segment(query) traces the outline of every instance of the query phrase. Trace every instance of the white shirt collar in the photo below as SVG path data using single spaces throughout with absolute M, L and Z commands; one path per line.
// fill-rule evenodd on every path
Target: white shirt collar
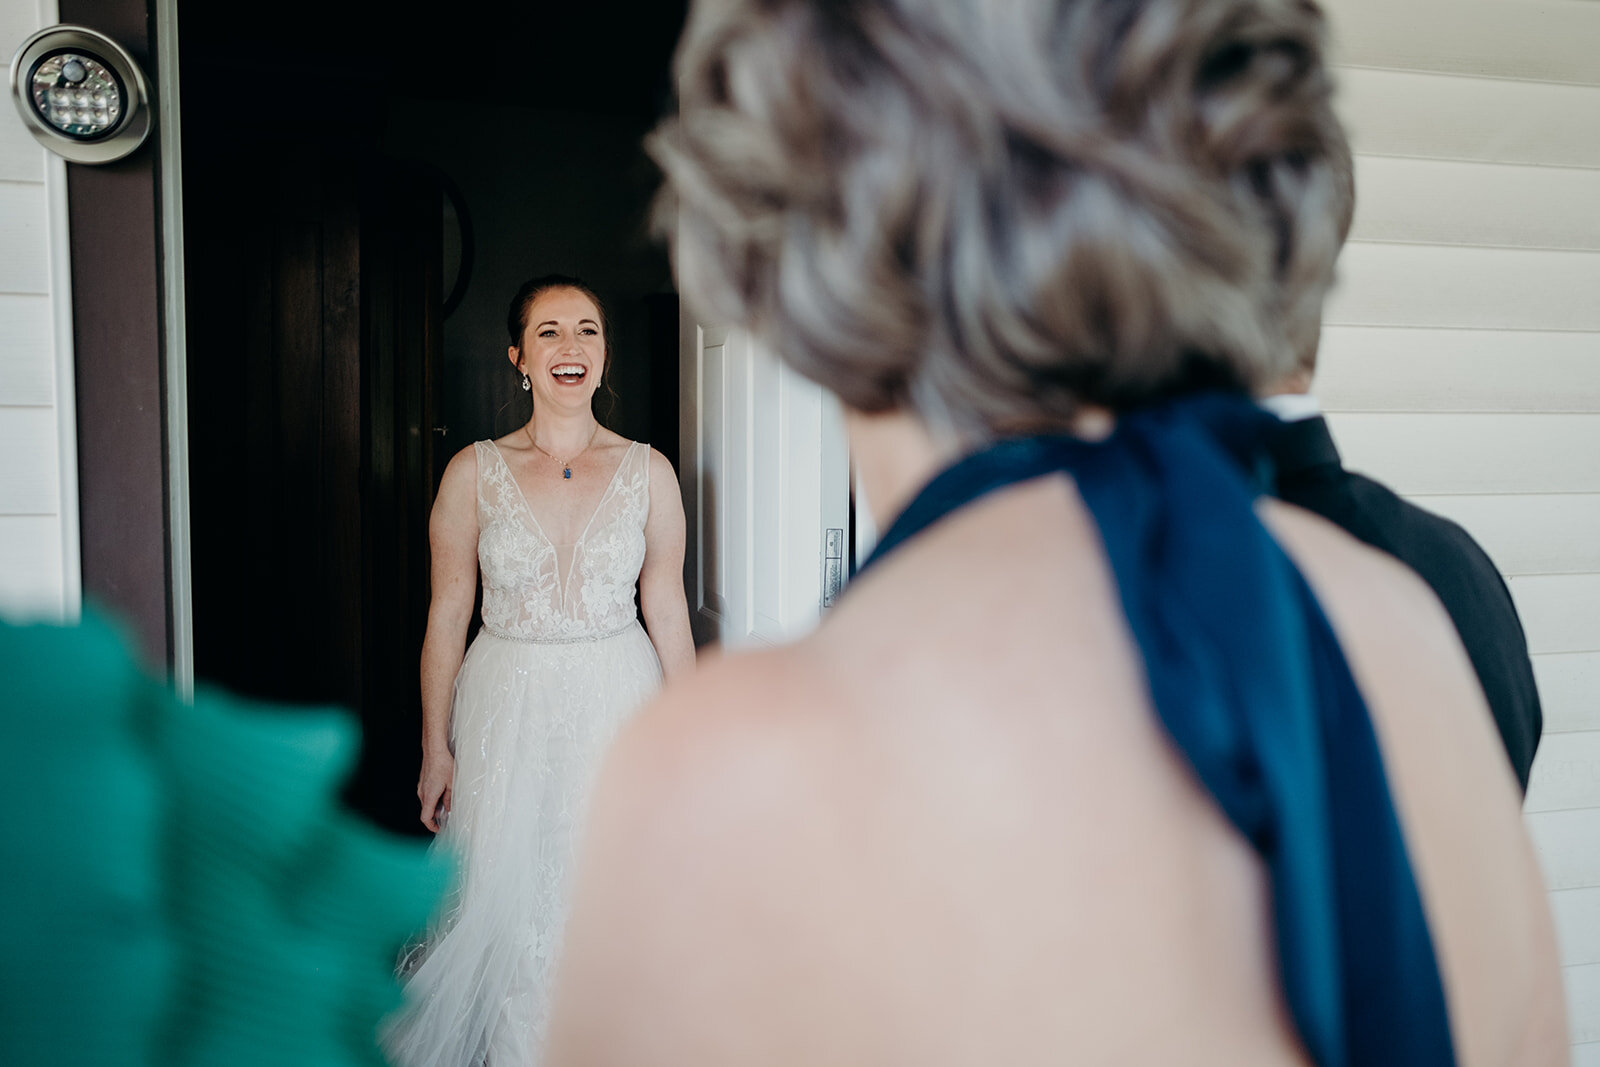
M 1261 407 L 1285 422 L 1300 421 L 1320 416 L 1322 412 L 1319 401 L 1311 394 L 1284 393 L 1260 398 L 1258 402 Z

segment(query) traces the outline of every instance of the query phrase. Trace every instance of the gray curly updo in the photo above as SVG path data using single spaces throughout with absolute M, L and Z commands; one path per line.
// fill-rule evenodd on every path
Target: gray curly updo
M 1310 0 L 697 0 L 676 59 L 680 110 L 653 134 L 648 147 L 667 175 L 663 219 L 676 207 L 675 256 L 685 291 L 709 312 L 751 327 L 793 366 L 865 412 L 905 406 L 966 432 L 985 434 L 1062 423 L 1085 401 L 1119 408 L 1205 384 L 1254 389 L 1294 368 L 1297 352 L 1314 351 L 1321 309 L 1348 217 L 1348 148 L 1332 110 L 1321 12 Z

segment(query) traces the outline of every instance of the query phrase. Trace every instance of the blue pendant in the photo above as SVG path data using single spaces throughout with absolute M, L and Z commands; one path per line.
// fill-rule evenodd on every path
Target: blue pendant
M 564 470 L 563 474 L 564 478 L 570 480 L 572 476 L 572 471 L 569 465 Z

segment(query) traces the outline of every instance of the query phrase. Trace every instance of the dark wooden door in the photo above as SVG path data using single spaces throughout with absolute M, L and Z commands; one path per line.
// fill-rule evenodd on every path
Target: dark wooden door
M 356 806 L 397 831 L 420 833 L 414 789 L 420 760 L 421 721 L 419 663 L 429 595 L 427 524 L 442 467 L 435 457 L 445 446 L 434 430 L 442 331 L 441 189 L 427 173 L 386 167 L 367 184 L 361 230 L 365 421 L 364 517 L 362 547 L 362 683 L 363 759 L 349 796 Z
M 259 151 L 221 148 L 189 153 L 185 162 L 193 573 L 196 674 L 239 691 L 280 701 L 343 705 L 360 713 L 364 729 L 363 760 L 349 792 L 353 804 L 388 826 L 410 830 L 419 723 L 417 659 L 427 607 L 426 523 L 434 488 L 432 401 L 440 341 L 440 199 L 427 178 L 376 156 L 350 157 L 324 147 L 282 145 L 265 161 Z

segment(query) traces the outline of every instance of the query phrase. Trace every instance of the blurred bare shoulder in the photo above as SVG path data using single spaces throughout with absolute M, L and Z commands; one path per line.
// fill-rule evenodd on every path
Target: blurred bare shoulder
M 610 753 L 594 797 L 556 997 L 548 1063 L 555 1064 L 610 1062 L 640 1065 L 691 1062 L 703 1064 L 759 1062 L 770 1046 L 772 1020 L 760 1013 L 785 1000 L 777 988 L 808 969 L 792 955 L 799 933 L 818 924 L 813 873 L 831 835 L 827 805 L 817 803 L 823 780 L 815 754 L 826 706 L 803 647 L 729 656 L 713 655 L 633 720 Z M 750 984 L 754 970 L 760 970 L 759 990 Z
M 658 814 L 724 820 L 736 816 L 721 805 L 698 806 L 725 789 L 749 789 L 778 768 L 774 764 L 799 758 L 798 735 L 808 732 L 804 711 L 816 705 L 821 691 L 803 667 L 804 649 L 788 648 L 731 655 L 715 652 L 706 657 L 694 673 L 671 687 L 631 722 L 610 756 L 602 786 L 626 801 L 635 792 L 650 799 L 650 808 Z M 752 778 L 748 769 L 758 762 L 764 765 L 764 775 Z

